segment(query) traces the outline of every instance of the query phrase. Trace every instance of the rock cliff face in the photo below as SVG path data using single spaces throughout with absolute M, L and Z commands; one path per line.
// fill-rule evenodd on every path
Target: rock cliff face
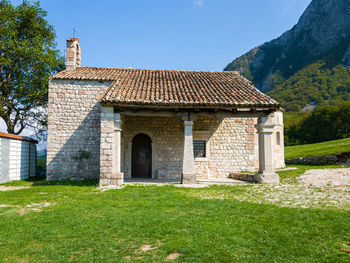
M 318 60 L 326 57 L 331 65 L 343 64 L 350 67 L 350 0 L 313 0 L 303 14 L 296 25 L 291 29 L 278 38 L 253 49 L 247 53 L 228 64 L 224 70 L 238 70 L 243 75 L 254 82 L 259 89 L 263 91 L 268 91 L 287 79 L 295 73 L 306 66 Z

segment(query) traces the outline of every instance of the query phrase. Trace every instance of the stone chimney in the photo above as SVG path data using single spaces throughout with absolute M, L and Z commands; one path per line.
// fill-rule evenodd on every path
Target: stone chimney
M 66 67 L 67 69 L 71 68 L 80 67 L 81 65 L 81 50 L 79 40 L 79 38 L 71 38 L 67 40 L 66 63 Z

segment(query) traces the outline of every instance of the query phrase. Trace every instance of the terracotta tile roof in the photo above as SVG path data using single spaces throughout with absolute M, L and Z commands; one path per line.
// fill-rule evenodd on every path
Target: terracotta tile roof
M 143 105 L 147 104 L 165 106 L 217 106 L 240 107 L 244 106 L 261 107 L 279 107 L 279 103 L 269 97 L 255 88 L 251 82 L 239 75 L 239 72 L 229 71 L 222 72 L 196 71 L 160 70 L 136 69 L 104 68 L 80 67 L 73 69 L 67 69 L 52 76 L 51 79 L 88 80 L 103 80 L 112 81 L 111 85 L 101 100 L 101 103 L 112 103 L 122 105 Z

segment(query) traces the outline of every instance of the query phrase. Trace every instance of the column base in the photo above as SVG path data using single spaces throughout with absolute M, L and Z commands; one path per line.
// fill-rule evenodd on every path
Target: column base
M 102 177 L 104 178 L 100 178 L 100 187 L 107 186 L 120 186 L 124 181 L 124 177 L 123 173 L 112 173 L 114 174 L 109 174 Z
M 279 175 L 275 173 L 271 173 L 261 172 L 263 173 L 258 172 L 260 173 L 255 174 L 254 178 L 255 182 L 261 183 L 274 184 L 278 184 L 280 183 L 279 179 Z
M 182 177 L 182 184 L 196 184 L 196 175 L 194 174 L 184 174 L 183 172 Z

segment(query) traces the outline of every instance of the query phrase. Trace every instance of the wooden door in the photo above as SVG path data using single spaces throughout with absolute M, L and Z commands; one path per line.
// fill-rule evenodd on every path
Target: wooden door
M 151 140 L 149 136 L 145 134 L 138 134 L 133 138 L 132 143 L 132 178 L 152 178 L 152 153 Z

